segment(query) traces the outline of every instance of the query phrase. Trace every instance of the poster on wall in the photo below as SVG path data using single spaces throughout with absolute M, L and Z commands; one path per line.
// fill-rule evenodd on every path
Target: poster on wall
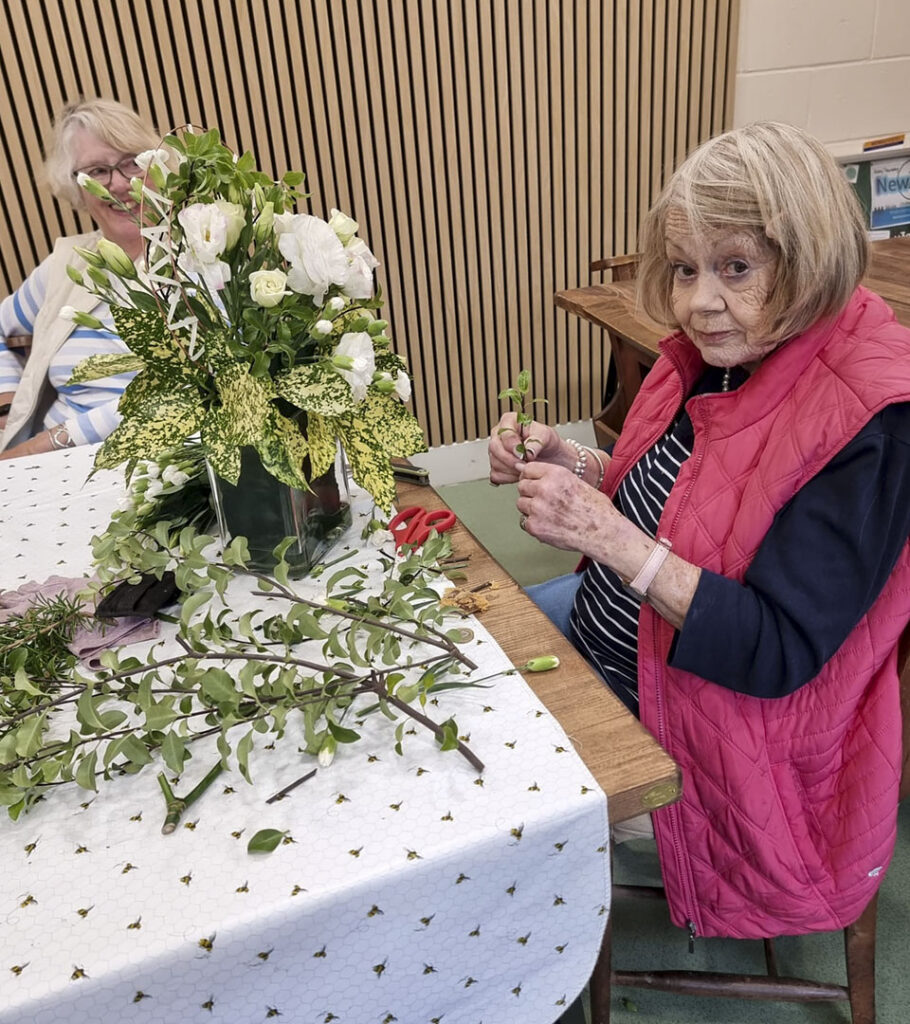
M 910 224 L 910 157 L 905 156 L 871 162 L 870 171 L 870 227 L 874 230 Z

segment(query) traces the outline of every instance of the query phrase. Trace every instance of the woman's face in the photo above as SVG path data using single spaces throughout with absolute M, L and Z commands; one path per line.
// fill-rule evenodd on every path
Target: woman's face
M 113 196 L 126 204 L 126 211 L 86 192 L 84 198 L 86 209 L 105 237 L 117 243 L 131 256 L 137 256 L 141 248 L 141 238 L 137 221 L 138 207 L 129 196 L 130 184 L 128 176 L 116 168 L 112 173 L 110 183 L 106 186 Z M 92 132 L 82 128 L 77 128 L 69 141 L 74 170 L 89 173 L 95 168 L 113 167 L 133 155 L 124 153 L 101 141 Z
M 671 301 L 674 314 L 682 329 L 700 351 L 707 364 L 720 367 L 744 366 L 751 370 L 779 344 L 779 340 L 768 341 L 764 334 L 766 302 L 774 281 L 777 260 L 773 249 L 765 240 L 748 230 L 720 229 L 692 235 L 687 218 L 682 214 L 671 211 L 667 221 L 666 250 L 673 272 Z

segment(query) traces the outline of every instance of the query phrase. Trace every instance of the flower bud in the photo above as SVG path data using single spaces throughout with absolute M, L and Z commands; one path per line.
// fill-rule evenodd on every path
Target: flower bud
M 381 394 L 391 394 L 395 389 L 395 382 L 390 374 L 386 372 L 376 372 L 373 377 L 372 384 Z
M 333 327 L 332 322 L 326 319 L 320 319 L 314 323 L 311 329 L 311 333 L 322 336 L 327 336 L 332 333 Z
M 345 308 L 346 300 L 342 297 L 336 295 L 327 302 L 326 307 L 331 313 L 339 313 Z
M 267 241 L 272 233 L 274 224 L 274 204 L 271 202 L 266 202 L 261 208 L 254 226 L 254 236 L 256 241 L 261 243 Z
M 113 201 L 113 197 L 108 189 L 84 172 L 80 172 L 77 176 L 77 184 L 91 195 L 109 201 Z
M 519 670 L 522 672 L 530 672 L 534 673 L 548 671 L 557 668 L 560 664 L 558 656 L 553 655 L 546 655 L 532 658 Z
M 96 330 L 100 329 L 104 329 L 103 323 L 97 318 L 87 313 L 74 310 L 71 318 L 72 322 L 79 326 L 89 328 Z
M 74 250 L 88 265 L 98 267 L 104 267 L 104 260 L 96 251 L 81 247 L 75 247 Z
M 82 273 L 78 269 L 71 265 L 67 265 L 65 269 L 68 277 L 77 285 L 83 285 L 84 282 Z
M 333 207 L 328 223 L 344 246 L 356 235 L 359 226 L 357 222 L 347 215 Z
M 369 325 L 373 322 L 372 319 L 366 316 L 359 316 L 348 325 L 347 330 L 352 333 L 360 333 L 368 331 Z
M 332 356 L 331 362 L 336 368 L 350 371 L 354 369 L 355 365 L 355 360 L 353 356 L 336 354 Z
M 326 768 L 331 764 L 334 759 L 337 746 L 337 742 L 331 734 L 327 734 L 320 748 L 318 755 L 318 762 L 321 767 Z
M 388 321 L 383 319 L 376 319 L 371 322 L 367 328 L 367 332 L 372 336 L 381 335 L 388 326 Z
M 70 305 L 65 305 L 60 308 L 58 315 L 61 319 L 68 321 L 73 321 L 76 311 L 74 307 Z
M 132 260 L 118 244 L 103 237 L 97 241 L 97 250 L 104 262 L 105 266 L 118 276 L 127 279 L 133 279 L 137 277 L 137 272 Z
M 88 268 L 87 275 L 93 283 L 101 288 L 111 288 L 111 283 L 108 272 L 93 266 Z

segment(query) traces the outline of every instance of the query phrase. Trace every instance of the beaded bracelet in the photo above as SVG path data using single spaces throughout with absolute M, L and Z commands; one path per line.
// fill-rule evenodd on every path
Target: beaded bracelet
M 583 479 L 586 468 L 588 449 L 573 438 L 567 438 L 566 441 L 576 450 L 576 460 L 573 472 L 579 479 Z

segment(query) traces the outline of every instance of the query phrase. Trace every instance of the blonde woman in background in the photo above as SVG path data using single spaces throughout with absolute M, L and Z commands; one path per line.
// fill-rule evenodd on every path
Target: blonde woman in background
M 127 373 L 72 386 L 66 385 L 74 366 L 90 355 L 128 352 L 113 330 L 113 322 L 108 307 L 67 276 L 67 264 L 86 269 L 75 247 L 94 249 L 102 237 L 119 244 L 131 258 L 137 259 L 143 249 L 137 210 L 129 195 L 131 177 L 143 174 L 135 159 L 138 153 L 157 148 L 160 135 L 132 110 L 115 101 L 99 97 L 65 107 L 57 119 L 45 167 L 45 176 L 55 196 L 90 214 L 98 229 L 92 232 L 58 239 L 52 252 L 0 306 L 0 460 L 102 441 L 119 424 L 118 401 L 133 373 Z M 76 182 L 80 172 L 89 175 L 125 205 L 124 209 L 89 194 Z M 93 314 L 108 330 L 81 327 L 59 315 L 66 307 Z M 31 347 L 25 362 L 6 342 L 16 336 L 31 336 Z

